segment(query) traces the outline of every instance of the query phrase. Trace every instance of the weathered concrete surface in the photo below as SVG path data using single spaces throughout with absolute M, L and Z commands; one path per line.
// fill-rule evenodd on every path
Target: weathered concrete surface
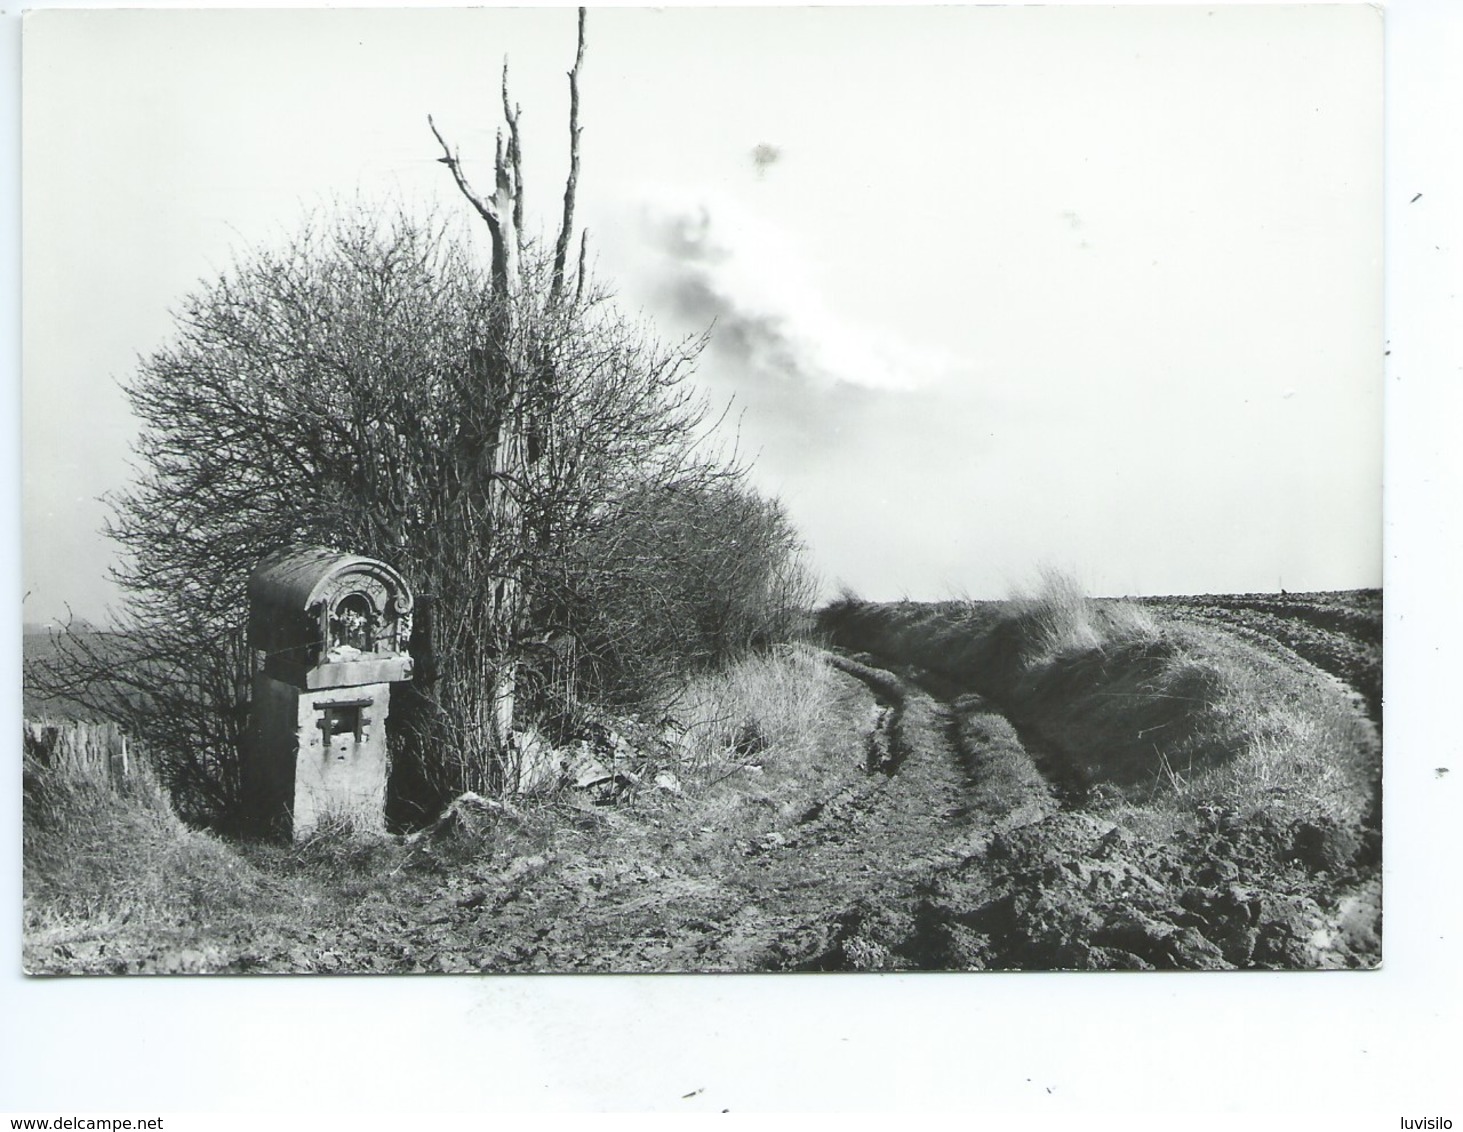
M 255 732 L 245 781 L 252 809 L 270 829 L 301 840 L 323 824 L 341 820 L 364 832 L 384 832 L 385 792 L 390 767 L 385 733 L 391 686 L 385 683 L 308 692 L 261 674 L 256 678 L 254 692 Z

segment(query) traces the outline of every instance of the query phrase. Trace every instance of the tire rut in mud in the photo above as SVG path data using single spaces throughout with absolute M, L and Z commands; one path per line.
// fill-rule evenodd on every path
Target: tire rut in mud
M 829 663 L 864 682 L 881 701 L 880 731 L 887 733 L 888 754 L 876 767 L 886 776 L 839 807 L 821 807 L 813 843 L 858 860 L 862 881 L 844 889 L 824 915 L 822 932 L 794 931 L 774 940 L 761 965 L 769 968 L 814 971 L 874 969 L 944 969 L 963 965 L 929 923 L 929 901 L 946 873 L 970 870 L 1000 831 L 1038 820 L 1056 809 L 1056 800 L 1008 721 L 977 695 L 948 700 L 912 679 L 859 659 L 834 655 Z
M 787 809 L 764 808 L 751 777 L 732 809 L 704 810 L 674 799 L 586 816 L 583 830 L 564 826 L 532 855 L 474 862 L 467 872 L 445 859 L 391 899 L 412 905 L 413 913 L 383 931 L 379 901 L 342 923 L 328 946 L 360 953 L 344 969 L 472 971 L 782 971 L 1220 968 L 1367 965 L 1380 953 L 1371 932 L 1380 891 L 1365 876 L 1274 874 L 1281 832 L 1214 822 L 1186 841 L 1154 843 L 1061 795 L 1020 733 L 989 701 L 916 673 L 893 672 L 869 656 L 834 657 L 843 711 Z M 327 969 L 330 953 L 311 935 L 262 963 L 262 969 Z M 1340 950 L 1318 957 L 1315 940 L 1348 932 Z
M 922 689 L 872 664 L 866 653 L 860 668 L 879 674 L 877 687 L 898 687 L 906 705 L 893 730 L 905 745 L 899 777 L 915 775 L 927 765 L 916 748 L 940 746 L 947 766 L 961 766 L 960 805 L 929 815 L 945 841 L 936 851 L 914 851 L 884 885 L 855 895 L 829 922 L 826 944 L 812 955 L 787 957 L 781 967 L 808 971 L 891 970 L 1026 970 L 1299 968 L 1370 966 L 1380 953 L 1375 929 L 1380 888 L 1364 871 L 1330 876 L 1280 862 L 1288 858 L 1284 832 L 1216 815 L 1191 835 L 1155 842 L 1083 807 L 1071 785 L 1044 777 L 1015 726 L 985 700 L 917 673 Z M 923 717 L 911 720 L 910 704 L 924 704 Z

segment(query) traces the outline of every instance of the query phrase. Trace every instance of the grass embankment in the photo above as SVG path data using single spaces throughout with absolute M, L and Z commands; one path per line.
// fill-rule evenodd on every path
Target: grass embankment
M 1371 809 L 1380 770 L 1378 733 L 1358 708 L 1355 695 L 1319 670 L 1227 633 L 1219 626 L 1179 623 L 1132 601 L 1089 599 L 1068 579 L 1048 575 L 1041 591 L 1000 602 L 870 604 L 847 598 L 824 610 L 823 625 L 837 643 L 931 671 L 948 682 L 988 695 L 1015 722 L 1048 776 L 1084 802 L 1128 810 L 1132 824 L 1158 826 L 1209 805 L 1246 818 L 1263 813 L 1274 823 L 1318 822 L 1356 833 L 1377 819 Z
M 182 823 L 145 759 L 134 752 L 127 755 L 120 735 L 112 725 L 74 721 L 54 724 L 27 722 L 25 729 L 23 845 L 26 969 L 53 970 L 55 962 L 33 960 L 37 954 L 79 958 L 87 965 L 102 963 L 110 946 L 125 935 L 147 935 L 155 944 L 169 938 L 178 941 L 176 970 L 206 966 L 208 957 L 187 947 L 196 936 L 232 920 L 244 920 L 266 895 L 265 882 L 226 842 Z

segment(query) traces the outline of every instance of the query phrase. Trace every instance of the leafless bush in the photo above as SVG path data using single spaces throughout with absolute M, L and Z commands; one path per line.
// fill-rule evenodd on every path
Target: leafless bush
M 31 677 L 49 694 L 67 694 L 118 720 L 160 755 L 165 775 L 191 811 L 228 812 L 237 798 L 237 758 L 246 739 L 252 659 L 244 639 L 245 581 L 264 552 L 297 542 L 336 545 L 391 561 L 432 605 L 432 656 L 414 719 L 428 737 L 416 748 L 437 762 L 428 775 L 447 793 L 498 788 L 502 768 L 489 732 L 494 671 L 511 662 L 528 674 L 521 694 L 529 701 L 552 682 L 618 694 L 640 688 L 657 665 L 705 663 L 775 635 L 804 595 L 793 558 L 797 543 L 782 511 L 747 488 L 743 469 L 720 462 L 703 441 L 714 422 L 685 383 L 701 343 L 658 346 L 591 289 L 580 305 L 517 320 L 542 360 L 534 461 L 511 484 L 492 477 L 485 462 L 498 404 L 480 378 L 479 344 L 493 336 L 495 298 L 466 251 L 441 224 L 354 215 L 327 229 L 312 227 L 284 250 L 255 252 L 183 305 L 175 341 L 145 361 L 128 388 L 142 429 L 139 481 L 114 497 L 110 533 L 127 555 L 115 574 L 129 598 L 114 635 L 75 634 Z M 512 493 L 523 526 L 505 530 L 497 521 L 503 493 Z M 510 576 L 527 594 L 507 618 L 499 600 Z
M 800 541 L 779 502 L 761 497 L 737 479 L 646 485 L 617 501 L 609 520 L 581 543 L 572 568 L 574 582 L 564 613 L 583 649 L 582 675 L 592 696 L 620 703 L 638 702 L 688 673 L 705 671 L 798 635 L 814 596 L 814 581 L 802 562 Z

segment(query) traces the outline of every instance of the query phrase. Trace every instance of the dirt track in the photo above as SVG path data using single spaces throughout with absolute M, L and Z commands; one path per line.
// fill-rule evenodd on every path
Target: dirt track
M 1341 866 L 1321 830 L 1284 829 L 1216 811 L 1195 815 L 1189 828 L 1154 842 L 1079 792 L 1062 791 L 1060 771 L 1042 751 L 1029 752 L 1011 723 L 983 699 L 913 671 L 895 675 L 874 658 L 827 654 L 835 673 L 833 722 L 801 758 L 741 766 L 720 786 L 694 796 L 649 788 L 611 799 L 572 793 L 544 803 L 489 807 L 419 842 L 327 849 L 335 858 L 258 845 L 242 852 L 273 897 L 267 913 L 149 932 L 28 940 L 26 966 L 34 971 L 545 972 L 677 972 L 799 970 L 1106 969 L 1368 966 L 1379 960 L 1379 886 L 1375 862 Z
M 1360 877 L 1339 885 L 1296 864 L 1277 872 L 1273 862 L 1285 832 L 1239 825 L 1221 815 L 1179 844 L 1155 845 L 1097 814 L 1062 806 L 1007 720 L 974 695 L 942 700 L 906 678 L 857 661 L 837 657 L 846 726 L 827 738 L 818 779 L 795 809 L 717 820 L 680 799 L 655 794 L 628 806 L 585 808 L 536 852 L 523 852 L 523 834 L 501 837 L 501 856 L 457 863 L 450 841 L 404 862 L 390 889 L 373 891 L 334 923 L 316 918 L 226 962 L 234 970 L 661 971 L 1231 968 L 1364 965 L 1374 960 L 1376 892 Z
M 687 824 L 690 815 L 670 799 L 648 799 L 632 808 L 585 811 L 579 828 L 561 832 L 545 852 L 512 859 L 502 871 L 481 868 L 462 876 L 446 861 L 426 872 L 446 874 L 427 896 L 427 906 L 382 924 L 375 900 L 365 902 L 350 921 L 243 962 L 249 968 L 484 970 L 732 971 L 921 965 L 886 953 L 875 942 L 859 942 L 856 923 L 864 907 L 912 909 L 939 871 L 956 867 L 986 847 L 997 824 L 1010 822 L 973 804 L 970 775 L 955 743 L 956 722 L 950 707 L 889 674 L 841 660 L 848 727 L 828 747 L 820 790 L 808 794 L 798 811 L 730 828 Z M 328 936 L 346 945 L 311 954 Z

